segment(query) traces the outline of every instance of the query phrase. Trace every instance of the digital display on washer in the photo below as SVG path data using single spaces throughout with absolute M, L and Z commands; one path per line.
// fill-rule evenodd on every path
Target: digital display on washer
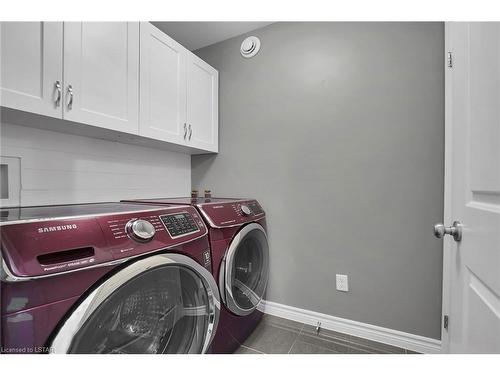
M 163 215 L 159 217 L 168 231 L 171 237 L 176 237 L 199 231 L 199 229 L 197 225 L 189 213 L 182 213 L 180 214 Z

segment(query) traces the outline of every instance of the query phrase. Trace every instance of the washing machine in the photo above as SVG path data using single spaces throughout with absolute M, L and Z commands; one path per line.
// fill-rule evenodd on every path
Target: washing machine
M 218 283 L 222 304 L 220 324 L 211 348 L 212 353 L 231 353 L 249 336 L 261 319 L 262 313 L 259 307 L 264 297 L 269 273 L 269 251 L 265 213 L 260 204 L 253 199 L 219 198 L 161 198 L 159 199 L 140 199 L 132 202 L 158 205 L 165 204 L 183 205 L 195 207 L 203 218 L 209 229 L 209 236 L 213 268 L 213 274 Z
M 217 284 L 211 272 L 212 268 L 206 225 L 194 207 L 167 205 L 161 206 L 119 203 L 92 204 L 1 209 L 0 221 L 1 241 L 1 347 L 3 353 L 205 353 L 208 349 L 217 329 L 221 306 Z

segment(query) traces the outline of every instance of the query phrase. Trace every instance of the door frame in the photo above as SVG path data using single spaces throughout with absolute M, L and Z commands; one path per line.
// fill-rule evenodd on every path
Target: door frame
M 443 221 L 446 226 L 453 221 L 452 214 L 452 189 L 453 147 L 453 119 L 452 115 L 453 105 L 452 99 L 453 93 L 452 77 L 453 71 L 453 66 L 449 67 L 448 54 L 453 52 L 452 45 L 452 37 L 454 22 L 445 22 L 444 27 L 444 44 L 445 48 L 444 53 L 445 85 L 445 130 L 444 163 L 444 200 Z M 449 332 L 447 328 L 444 328 L 444 319 L 445 315 L 450 318 L 451 275 L 451 257 L 454 245 L 451 235 L 443 237 L 443 265 L 442 288 L 442 303 L 441 326 L 441 353 L 449 353 Z

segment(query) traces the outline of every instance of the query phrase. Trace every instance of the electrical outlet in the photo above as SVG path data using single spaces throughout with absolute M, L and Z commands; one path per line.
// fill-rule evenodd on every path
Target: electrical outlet
M 340 291 L 345 291 L 346 293 L 349 289 L 348 288 L 348 275 L 336 274 L 336 289 Z

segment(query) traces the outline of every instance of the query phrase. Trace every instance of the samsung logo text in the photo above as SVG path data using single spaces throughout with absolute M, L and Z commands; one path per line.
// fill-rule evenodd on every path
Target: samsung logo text
M 76 224 L 67 224 L 69 225 L 65 225 L 46 227 L 38 228 L 38 233 L 42 233 L 53 232 L 69 230 L 77 229 L 78 228 Z

